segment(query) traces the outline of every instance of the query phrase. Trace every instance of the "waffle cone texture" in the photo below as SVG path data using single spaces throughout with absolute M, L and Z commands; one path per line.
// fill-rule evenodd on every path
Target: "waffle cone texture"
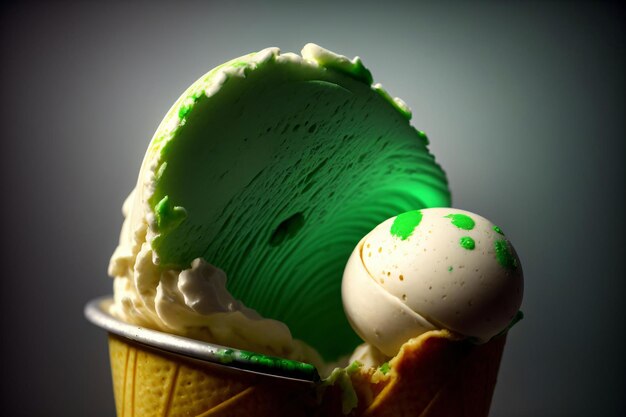
M 154 349 L 110 334 L 109 344 L 117 417 L 187 417 L 302 416 L 306 416 L 305 411 L 311 407 L 303 401 L 314 401 L 309 384 L 286 381 L 231 369 L 202 362 Z
M 358 400 L 356 407 L 344 415 L 342 389 L 337 385 L 321 389 L 310 384 L 268 377 L 218 366 L 169 353 L 113 335 L 109 335 L 109 344 L 117 417 L 244 417 L 286 416 L 295 417 L 409 417 L 487 417 L 496 380 L 505 337 L 498 337 L 483 345 L 473 345 L 444 330 L 429 332 L 406 343 L 395 358 L 390 361 L 389 371 L 384 374 L 378 369 L 361 367 L 349 375 Z

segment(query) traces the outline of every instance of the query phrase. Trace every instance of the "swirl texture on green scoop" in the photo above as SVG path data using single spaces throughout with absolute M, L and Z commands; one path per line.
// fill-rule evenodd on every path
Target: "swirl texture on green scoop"
M 348 353 L 360 342 L 345 318 L 341 300 L 341 279 L 345 264 L 357 242 L 380 222 L 401 212 L 427 207 L 450 206 L 446 176 L 427 149 L 427 137 L 409 124 L 410 112 L 400 99 L 391 99 L 379 85 L 371 86 L 371 76 L 359 59 L 349 60 L 309 43 L 303 51 L 303 57 L 271 48 L 233 60 L 213 70 L 194 83 L 173 106 L 154 136 L 144 162 L 143 197 L 153 215 L 149 223 L 152 247 L 161 268 L 186 268 L 198 256 L 227 272 L 229 292 L 260 314 L 286 323 L 295 337 L 306 341 L 329 360 Z

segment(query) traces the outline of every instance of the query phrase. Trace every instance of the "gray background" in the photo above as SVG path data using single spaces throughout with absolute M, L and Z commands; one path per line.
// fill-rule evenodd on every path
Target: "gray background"
M 377 80 L 412 107 L 415 125 L 429 134 L 433 151 L 449 175 L 455 206 L 483 214 L 504 228 L 522 258 L 526 278 L 525 319 L 510 333 L 491 416 L 616 416 L 624 414 L 624 271 L 624 155 L 625 123 L 624 12 L 611 4 L 518 2 L 444 3 L 344 2 L 299 6 L 295 1 L 262 6 L 240 2 L 163 4 L 133 1 L 125 3 L 6 4 L 0 9 L 1 59 L 1 174 L 2 264 L 0 318 L 2 329 L 2 414 L 14 416 L 114 416 L 105 335 L 81 317 L 85 301 L 113 290 L 105 269 L 121 224 L 120 204 L 134 184 L 143 153 L 162 116 L 186 86 L 213 66 L 237 56 L 269 46 L 297 52 L 309 40 L 349 56 L 360 55 Z

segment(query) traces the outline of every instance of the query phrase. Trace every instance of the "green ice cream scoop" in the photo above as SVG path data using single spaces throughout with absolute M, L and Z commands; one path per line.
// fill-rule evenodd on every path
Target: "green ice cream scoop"
M 226 271 L 229 292 L 265 317 L 280 320 L 288 325 L 294 337 L 309 343 L 329 360 L 351 352 L 359 341 L 345 317 L 341 300 L 341 280 L 346 261 L 357 242 L 379 223 L 395 214 L 427 207 L 449 206 L 450 198 L 445 175 L 428 151 L 426 135 L 409 125 L 410 111 L 400 99 L 393 99 L 378 85 L 372 86 L 371 75 L 358 58 L 350 60 L 309 43 L 300 56 L 271 48 L 242 57 L 217 67 L 190 86 L 165 117 L 149 146 L 140 177 L 142 200 L 149 214 L 149 242 L 161 268 L 187 269 L 193 259 L 200 257 Z

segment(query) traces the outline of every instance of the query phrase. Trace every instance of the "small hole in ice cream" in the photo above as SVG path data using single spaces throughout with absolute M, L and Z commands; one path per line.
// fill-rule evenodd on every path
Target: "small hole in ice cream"
M 284 241 L 293 237 L 299 232 L 306 222 L 302 213 L 296 213 L 280 223 L 274 231 L 269 241 L 270 246 L 277 246 L 284 242 Z

